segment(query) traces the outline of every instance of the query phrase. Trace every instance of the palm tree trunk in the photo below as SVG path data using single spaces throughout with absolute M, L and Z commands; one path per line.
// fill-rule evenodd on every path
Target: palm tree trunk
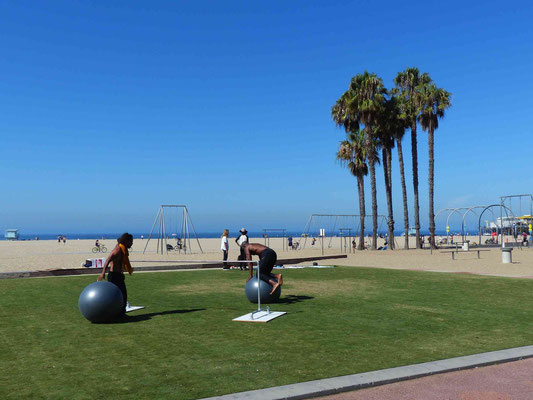
M 429 159 L 429 174 L 428 178 L 429 190 L 429 219 L 430 241 L 431 248 L 435 248 L 435 232 L 434 209 L 434 132 L 432 127 L 430 126 L 428 130 L 428 137 Z
M 371 182 L 372 206 L 372 216 L 373 232 L 372 249 L 375 250 L 377 249 L 377 231 L 378 227 L 377 216 L 377 195 L 376 186 L 375 165 L 375 161 L 369 161 L 369 165 Z
M 393 214 L 392 191 L 392 149 L 388 148 L 386 153 L 387 163 L 388 188 L 387 200 L 388 204 L 389 220 L 388 226 L 389 230 L 388 235 L 389 233 L 389 238 L 388 243 L 389 249 L 393 250 L 395 246 L 394 235 L 394 221 Z
M 409 224 L 408 210 L 407 193 L 405 179 L 404 166 L 402 145 L 400 140 L 396 140 L 399 162 L 400 171 L 403 202 L 404 214 L 404 219 L 405 239 L 404 248 L 409 250 L 409 234 L 408 236 Z
M 357 175 L 358 186 L 359 198 L 359 203 L 360 225 L 360 235 L 358 247 L 358 250 L 363 250 L 364 246 L 364 239 L 365 217 L 365 208 L 364 185 L 364 177 L 361 175 Z
M 411 136 L 412 158 L 413 181 L 414 197 L 414 214 L 416 235 L 415 244 L 415 248 L 420 248 L 420 227 L 419 208 L 418 177 L 417 143 L 416 121 L 414 121 L 411 126 Z
M 372 248 L 373 250 L 377 249 L 377 196 L 376 185 L 375 166 L 375 162 L 373 142 L 370 130 L 368 126 L 365 129 L 365 144 L 368 160 L 368 165 L 370 172 L 371 187 L 372 203 L 372 213 L 373 233 Z
M 389 164 L 390 160 L 388 154 L 389 149 L 383 146 L 382 151 L 382 160 L 384 175 L 385 186 L 387 203 L 388 213 L 388 221 L 387 226 L 388 224 L 389 245 L 388 249 L 392 249 L 390 242 L 391 232 L 391 221 L 393 221 L 392 208 L 392 197 L 390 180 L 389 171 L 390 171 Z

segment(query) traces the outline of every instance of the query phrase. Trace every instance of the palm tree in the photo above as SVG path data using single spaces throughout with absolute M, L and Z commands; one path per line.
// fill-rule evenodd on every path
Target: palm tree
M 364 241 L 365 215 L 364 181 L 364 176 L 368 175 L 368 167 L 366 163 L 366 154 L 363 142 L 363 132 L 359 131 L 347 133 L 347 140 L 341 141 L 336 158 L 345 166 L 347 166 L 352 175 L 357 178 L 357 183 L 359 199 L 360 229 L 360 235 L 358 247 L 359 251 L 363 249 Z
M 396 96 L 397 90 L 393 88 L 388 104 L 389 110 L 391 108 L 390 115 L 393 116 L 391 126 L 391 133 L 395 141 L 398 154 L 399 168 L 400 172 L 402 193 L 404 224 L 404 249 L 409 249 L 409 223 L 408 208 L 407 193 L 405 179 L 404 164 L 402 142 L 406 130 L 410 126 L 402 116 L 401 112 L 402 108 L 400 104 L 401 99 Z
M 375 170 L 376 157 L 375 148 L 376 144 L 375 129 L 377 125 L 377 121 L 384 105 L 386 92 L 382 79 L 375 74 L 371 74 L 366 71 L 362 74 L 359 74 L 352 78 L 348 91 L 343 94 L 332 109 L 332 117 L 338 125 L 343 125 L 345 128 L 350 127 L 352 131 L 360 125 L 364 125 L 364 142 L 370 174 L 372 195 L 373 237 L 372 248 L 377 249 L 377 200 Z
M 366 71 L 362 74 L 359 74 L 352 78 L 349 89 L 349 92 L 353 95 L 349 105 L 350 113 L 358 116 L 357 120 L 364 125 L 365 139 L 364 140 L 370 174 L 372 201 L 372 212 L 373 234 L 372 249 L 377 249 L 377 231 L 378 227 L 377 220 L 377 198 L 375 168 L 375 164 L 377 160 L 376 153 L 377 142 L 375 133 L 378 120 L 384 106 L 387 92 L 383 84 L 382 79 L 375 74 L 371 74 Z
M 379 134 L 377 134 L 382 152 L 382 159 L 386 194 L 388 213 L 388 226 L 389 248 L 391 251 L 394 247 L 394 221 L 392 199 L 392 149 L 394 148 L 395 138 L 393 133 L 398 115 L 394 114 L 395 110 L 392 106 L 391 100 L 387 100 L 383 109 L 382 114 L 379 119 L 377 129 Z
M 421 111 L 418 119 L 423 130 L 428 132 L 429 171 L 428 177 L 429 189 L 429 220 L 430 242 L 433 249 L 435 245 L 435 232 L 434 209 L 434 132 L 438 127 L 438 122 L 439 118 L 443 118 L 445 110 L 451 107 L 451 94 L 442 88 L 438 88 L 432 83 L 420 89 Z
M 420 88 L 431 83 L 431 79 L 427 73 L 420 74 L 418 68 L 407 68 L 405 71 L 399 72 L 394 80 L 401 102 L 402 108 L 402 117 L 409 122 L 411 130 L 411 142 L 413 173 L 414 203 L 414 212 L 416 235 L 416 248 L 420 247 L 420 229 L 419 206 L 418 181 L 417 133 L 417 119 L 420 112 L 420 92 Z

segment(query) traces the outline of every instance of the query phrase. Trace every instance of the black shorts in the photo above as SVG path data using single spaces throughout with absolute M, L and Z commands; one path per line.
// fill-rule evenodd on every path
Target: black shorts
M 118 286 L 122 293 L 123 297 L 123 308 L 122 313 L 125 314 L 126 305 L 127 301 L 127 292 L 125 282 L 125 278 L 123 273 L 118 273 L 111 271 L 108 274 L 108 282 L 110 282 Z
M 276 263 L 277 259 L 277 255 L 275 251 L 267 247 L 261 254 L 259 263 L 260 279 L 266 282 L 273 279 L 277 280 L 275 276 L 271 273 Z

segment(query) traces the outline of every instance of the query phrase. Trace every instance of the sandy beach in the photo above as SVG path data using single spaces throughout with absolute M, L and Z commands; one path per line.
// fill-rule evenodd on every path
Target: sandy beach
M 476 251 L 464 252 L 460 250 L 453 261 L 448 249 L 439 248 L 431 253 L 426 249 L 372 251 L 368 250 L 351 252 L 344 248 L 342 238 L 326 238 L 324 242 L 324 255 L 347 254 L 349 258 L 322 262 L 325 265 L 333 264 L 350 266 L 437 271 L 529 278 L 533 277 L 533 248 L 514 249 L 512 253 L 513 264 L 502 264 L 501 248 L 492 248 L 487 251 L 482 251 L 478 260 Z M 92 253 L 95 240 L 69 240 L 65 243 L 59 243 L 55 240 L 40 240 L 36 241 L 0 241 L 0 272 L 19 272 L 74 268 L 80 268 L 85 259 L 98 258 L 105 258 L 116 244 L 116 240 L 105 240 L 101 241 L 108 249 L 108 254 Z M 223 258 L 219 249 L 221 239 L 199 239 L 203 254 L 195 241 L 191 240 L 191 254 L 182 252 L 173 251 L 163 255 L 157 253 L 157 240 L 151 240 L 144 254 L 146 240 L 136 239 L 131 252 L 132 265 L 143 266 L 161 265 L 160 261 L 214 260 L 219 261 Z M 277 252 L 279 258 L 310 257 L 323 255 L 320 239 L 313 247 L 309 238 L 304 248 L 297 250 L 283 250 L 283 242 L 281 238 L 269 238 L 267 244 Z M 234 239 L 230 238 L 230 249 L 229 260 L 236 259 L 239 253 Z M 403 244 L 403 237 L 396 237 L 396 243 L 400 248 Z M 265 243 L 264 238 L 251 238 L 251 242 Z M 302 248 L 305 240 L 297 237 L 297 240 Z M 469 237 L 471 243 L 479 241 L 477 237 Z M 383 239 L 379 239 L 379 245 L 383 245 Z M 410 238 L 413 247 L 415 238 Z M 152 261 L 141 263 L 137 261 Z

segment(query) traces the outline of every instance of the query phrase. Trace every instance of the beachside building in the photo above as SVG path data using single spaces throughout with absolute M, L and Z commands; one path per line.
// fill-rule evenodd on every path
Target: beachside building
M 533 220 L 530 215 L 519 216 L 521 217 L 508 216 L 501 218 L 499 217 L 495 219 L 495 222 L 490 222 L 489 229 L 496 232 L 500 232 L 502 229 L 504 234 L 511 234 L 515 232 L 527 232 L 529 229 L 529 225 Z
M 19 236 L 18 229 L 7 229 L 5 232 L 5 240 L 18 240 L 19 238 Z

